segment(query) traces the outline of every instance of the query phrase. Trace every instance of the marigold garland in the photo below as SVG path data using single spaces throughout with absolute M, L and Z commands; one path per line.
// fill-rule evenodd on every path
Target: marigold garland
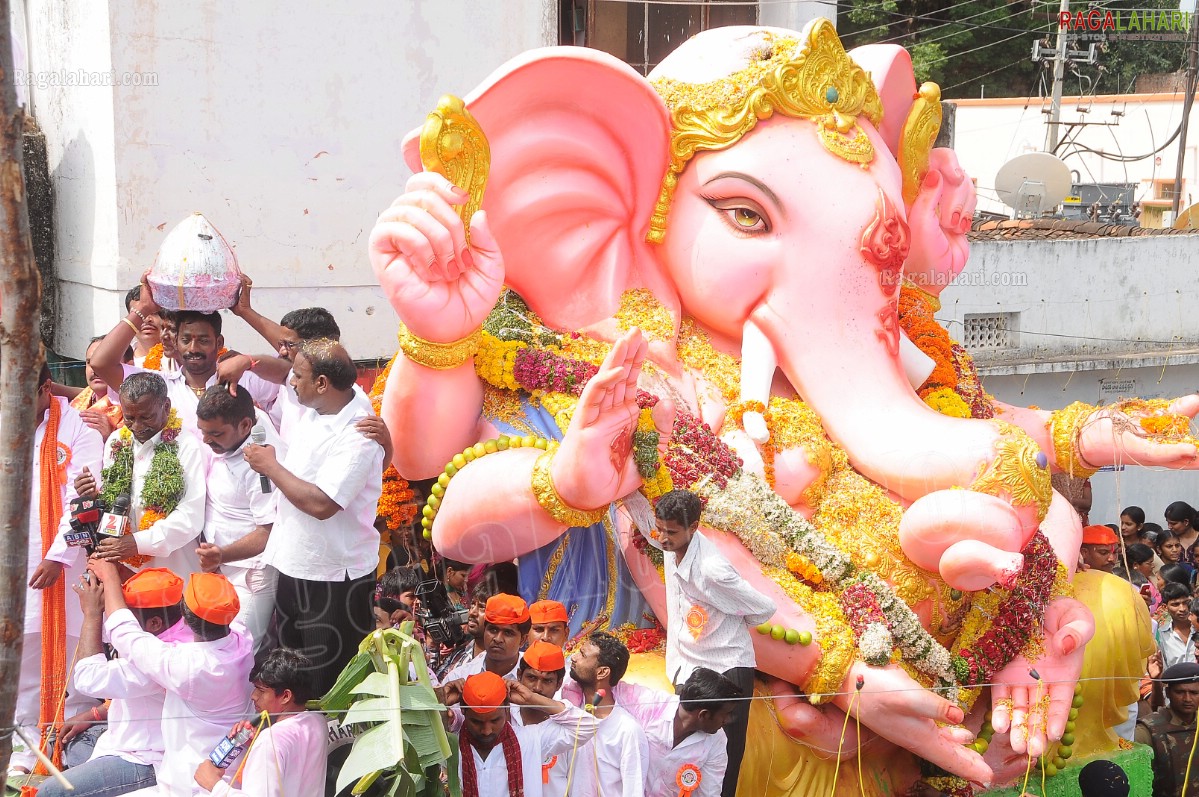
M 410 487 L 409 482 L 401 476 L 393 464 L 389 464 L 382 477 L 382 490 L 377 506 L 377 515 L 383 518 L 389 531 L 395 531 L 412 524 L 417 510 L 414 491 Z M 380 415 L 382 396 L 392 367 L 397 358 L 393 358 L 376 378 L 369 395 L 376 415 Z
M 179 504 L 185 491 L 184 471 L 179 460 L 177 438 L 182 425 L 177 412 L 171 408 L 166 424 L 159 435 L 159 442 L 155 445 L 150 466 L 138 497 L 141 507 L 138 530 L 143 531 L 169 516 Z M 103 470 L 101 476 L 102 487 L 101 496 L 106 506 L 112 507 L 119 495 L 132 495 L 133 467 L 133 436 L 129 429 L 123 427 L 110 445 L 112 464 Z M 152 557 L 139 554 L 135 554 L 121 560 L 133 568 L 138 568 L 150 561 Z
M 987 400 L 972 360 L 962 346 L 951 339 L 947 331 L 935 320 L 934 314 L 940 303 L 928 293 L 906 282 L 901 289 L 899 301 L 899 318 L 901 328 L 915 346 L 933 361 L 935 368 L 917 392 L 930 407 L 945 415 L 964 418 L 993 418 L 993 409 Z
M 143 362 L 143 367 L 149 370 L 157 371 L 161 371 L 163 356 L 163 346 L 160 342 L 153 345 L 147 354 Z

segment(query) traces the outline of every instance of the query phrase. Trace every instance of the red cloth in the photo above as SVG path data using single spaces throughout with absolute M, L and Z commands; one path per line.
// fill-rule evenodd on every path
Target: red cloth
M 499 740 L 505 760 L 508 782 L 509 797 L 524 797 L 522 756 L 519 742 L 509 721 L 500 733 Z M 478 797 L 478 783 L 474 757 L 475 742 L 467 726 L 463 726 L 460 737 L 462 776 L 462 797 Z

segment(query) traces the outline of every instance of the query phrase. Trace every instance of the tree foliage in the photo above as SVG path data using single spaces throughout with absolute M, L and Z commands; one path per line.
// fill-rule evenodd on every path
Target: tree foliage
M 1051 61 L 1032 62 L 1033 43 L 1040 38 L 1043 49 L 1052 49 L 1056 43 L 1059 3 L 1030 0 L 976 0 L 969 2 L 948 2 L 944 0 L 844 0 L 839 5 L 838 30 L 847 47 L 882 42 L 901 44 L 911 53 L 918 83 L 931 79 L 941 85 L 946 98 L 989 96 L 1034 97 L 1050 93 L 1052 82 Z M 1063 88 L 1067 94 L 1117 93 L 1130 91 L 1139 75 L 1175 71 L 1183 64 L 1184 44 L 1180 41 L 1142 41 L 1124 33 L 1107 31 L 1098 37 L 1098 64 L 1069 63 Z M 1108 0 L 1101 7 L 1112 11 L 1153 8 L 1176 12 L 1178 0 Z M 1071 12 L 1087 11 L 1100 5 L 1071 2 Z M 1086 50 L 1090 40 L 1072 42 L 1071 49 Z

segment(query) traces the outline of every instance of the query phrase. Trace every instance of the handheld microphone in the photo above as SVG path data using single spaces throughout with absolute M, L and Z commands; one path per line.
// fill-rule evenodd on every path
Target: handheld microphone
M 99 526 L 96 533 L 101 536 L 118 538 L 124 535 L 128 526 L 129 518 L 130 498 L 129 494 L 121 494 L 114 501 L 112 507 L 101 516 Z
M 102 514 L 100 501 L 95 498 L 77 498 L 70 501 L 70 525 L 72 530 L 64 534 L 64 540 L 69 547 L 83 547 L 89 556 L 93 553 L 96 543 L 95 534 Z
M 253 427 L 250 434 L 252 442 L 257 445 L 266 445 L 266 431 L 260 421 L 257 421 Z M 265 494 L 272 492 L 272 486 L 270 480 L 264 475 L 260 475 L 260 485 L 261 491 Z

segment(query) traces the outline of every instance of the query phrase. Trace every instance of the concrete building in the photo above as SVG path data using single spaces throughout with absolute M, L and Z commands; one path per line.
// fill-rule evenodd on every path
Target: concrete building
M 943 293 L 938 319 L 974 354 L 987 391 L 1008 404 L 1058 410 L 1075 401 L 1104 405 L 1125 398 L 1172 398 L 1199 392 L 1199 286 L 1194 279 L 1199 236 L 1175 230 L 1138 230 L 1108 225 L 1045 220 L 985 223 L 971 234 L 973 244 L 968 268 Z M 1123 505 L 1141 505 L 1149 519 L 1162 524 L 1164 507 L 1176 499 L 1199 505 L 1199 476 L 1194 472 L 1175 472 L 1135 467 L 1107 469 L 1093 477 L 1093 523 L 1117 522 Z

